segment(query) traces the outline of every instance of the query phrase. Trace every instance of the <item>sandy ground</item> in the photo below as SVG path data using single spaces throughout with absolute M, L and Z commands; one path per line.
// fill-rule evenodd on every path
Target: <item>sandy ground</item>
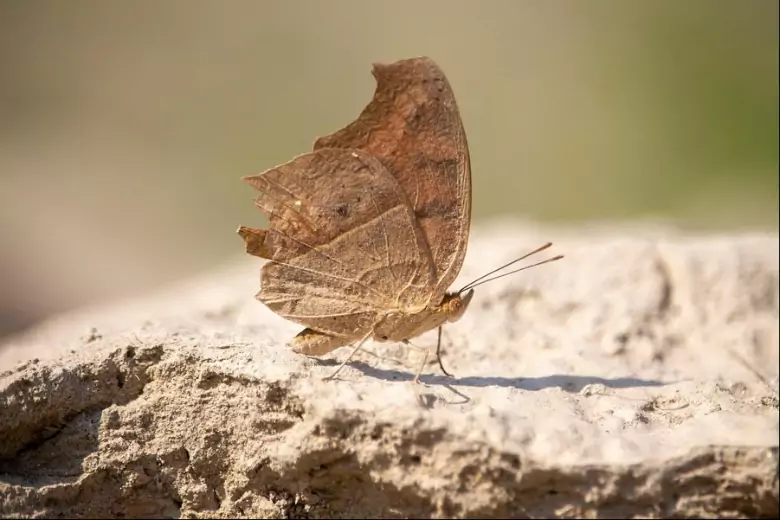
M 246 256 L 221 270 L 139 300 L 61 316 L 0 347 L 0 516 L 266 517 L 678 517 L 769 517 L 778 515 L 778 243 L 777 234 L 686 235 L 650 226 L 561 229 L 505 222 L 473 230 L 468 257 L 457 286 L 549 240 L 555 243 L 549 254 L 565 254 L 565 259 L 481 286 L 462 320 L 445 328 L 444 365 L 455 377 L 445 377 L 431 359 L 419 388 L 410 383 L 422 353 L 396 344 L 369 343 L 335 382 L 321 381 L 349 351 L 343 348 L 320 360 L 294 354 L 283 345 L 301 328 L 274 315 L 253 298 L 259 287 L 259 260 Z M 435 345 L 434 332 L 417 339 L 418 345 Z

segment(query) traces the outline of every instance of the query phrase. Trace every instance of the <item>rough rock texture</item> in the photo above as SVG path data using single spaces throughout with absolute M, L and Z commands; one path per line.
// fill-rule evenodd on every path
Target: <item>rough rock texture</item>
M 283 344 L 301 328 L 270 313 L 252 297 L 259 290 L 258 260 L 243 256 L 222 271 L 142 300 L 84 311 L 54 320 L 0 348 L 0 517 L 294 517 L 777 517 L 778 511 L 778 235 L 690 236 L 646 228 L 564 230 L 507 224 L 473 230 L 469 253 L 460 280 L 464 282 L 550 239 L 566 259 L 481 286 L 463 320 L 446 328 L 444 364 L 456 377 L 446 378 L 431 361 L 419 390 L 410 383 L 421 353 L 398 345 L 370 343 L 336 382 L 321 381 L 349 351 L 342 348 L 323 361 L 291 353 Z M 417 339 L 417 345 L 435 345 L 435 333 Z

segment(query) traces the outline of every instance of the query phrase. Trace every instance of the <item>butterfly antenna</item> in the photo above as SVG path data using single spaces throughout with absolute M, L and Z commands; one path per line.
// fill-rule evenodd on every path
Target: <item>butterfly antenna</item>
M 553 258 L 503 274 L 486 280 L 490 276 L 514 264 L 546 249 L 552 246 L 552 242 L 548 242 L 532 251 L 479 277 L 469 283 L 456 293 L 460 294 L 479 285 L 526 269 L 547 263 L 563 258 L 563 255 L 559 255 Z
M 510 275 L 521 271 L 562 259 L 565 256 L 559 255 L 554 257 L 511 271 L 494 277 L 483 280 L 478 283 L 473 283 L 468 286 L 465 290 L 472 289 L 478 286 Z

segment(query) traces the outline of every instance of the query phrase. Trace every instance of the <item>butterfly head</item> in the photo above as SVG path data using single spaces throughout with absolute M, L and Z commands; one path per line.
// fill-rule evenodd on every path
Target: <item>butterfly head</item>
M 441 311 L 447 318 L 447 322 L 454 322 L 459 320 L 465 312 L 474 294 L 474 289 L 470 289 L 463 294 L 462 292 L 446 294 L 440 306 Z

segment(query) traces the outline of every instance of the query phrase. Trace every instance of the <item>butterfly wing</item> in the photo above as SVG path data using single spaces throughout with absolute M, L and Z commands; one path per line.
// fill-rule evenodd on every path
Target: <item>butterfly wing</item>
M 360 149 L 377 158 L 397 180 L 407 197 L 431 254 L 435 269 L 435 287 L 431 295 L 431 303 L 438 304 L 460 271 L 466 251 L 470 226 L 471 198 L 471 178 L 468 145 L 453 92 L 444 74 L 432 60 L 424 57 L 400 61 L 387 65 L 375 64 L 372 72 L 377 82 L 374 97 L 355 121 L 335 133 L 319 138 L 314 145 L 315 150 L 326 148 L 353 148 Z
M 359 150 L 324 148 L 301 156 L 258 175 L 245 177 L 246 181 L 261 192 L 254 203 L 269 216 L 269 229 L 240 228 L 248 253 L 271 260 L 262 269 L 261 290 L 256 297 L 279 315 L 310 328 L 330 335 L 352 338 L 366 334 L 381 316 L 393 310 L 424 307 L 434 283 L 433 265 L 424 237 L 415 220 L 414 213 L 396 180 L 377 159 Z

